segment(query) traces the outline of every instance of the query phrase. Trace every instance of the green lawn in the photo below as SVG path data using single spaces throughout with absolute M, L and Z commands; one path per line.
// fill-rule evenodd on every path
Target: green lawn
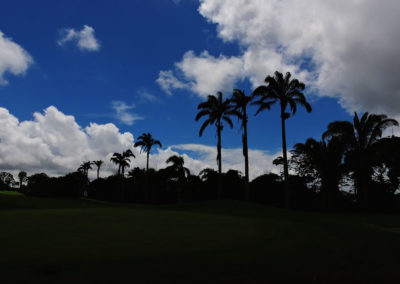
M 41 199 L 0 193 L 0 283 L 219 283 L 400 283 L 400 216 L 386 215 L 315 213 L 293 212 L 252 204 L 230 201 L 221 201 L 165 206 L 119 205 L 78 200 Z

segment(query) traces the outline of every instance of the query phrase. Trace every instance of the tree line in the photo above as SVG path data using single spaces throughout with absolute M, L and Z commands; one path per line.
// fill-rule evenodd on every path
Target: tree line
M 243 90 L 234 89 L 231 98 L 224 98 L 221 92 L 208 96 L 206 100 L 198 105 L 198 112 L 194 120 L 204 119 L 200 127 L 199 136 L 203 135 L 204 130 L 209 126 L 215 126 L 217 137 L 217 171 L 205 168 L 198 176 L 191 173 L 184 165 L 183 157 L 173 156 L 167 159 L 167 168 L 156 171 L 148 167 L 152 147 L 157 146 L 162 147 L 161 142 L 153 138 L 150 133 L 143 133 L 134 145 L 146 153 L 146 169 L 134 168 L 125 177 L 125 170 L 135 156 L 130 149 L 120 153 L 114 153 L 110 160 L 118 166 L 117 175 L 102 179 L 98 176 L 103 160 L 83 162 L 76 172 L 59 178 L 51 178 L 42 173 L 28 177 L 22 174 L 20 185 L 27 181 L 25 193 L 35 195 L 54 195 L 57 186 L 60 193 L 61 184 L 78 183 L 74 189 L 65 189 L 69 194 L 60 194 L 75 197 L 84 195 L 93 198 L 108 200 L 142 202 L 168 202 L 204 200 L 218 198 L 231 198 L 264 203 L 290 208 L 386 208 L 395 208 L 397 200 L 396 191 L 399 187 L 400 169 L 400 138 L 394 136 L 382 138 L 383 131 L 389 127 L 398 126 L 398 122 L 382 114 L 373 114 L 365 113 L 360 117 L 356 112 L 352 121 L 336 121 L 329 124 L 320 141 L 310 138 L 303 143 L 297 143 L 291 151 L 288 159 L 286 140 L 286 121 L 295 115 L 298 107 L 303 107 L 309 114 L 313 109 L 304 96 L 305 84 L 292 77 L 290 73 L 283 74 L 277 71 L 271 76 L 266 76 L 264 85 L 258 87 L 248 96 Z M 270 110 L 273 105 L 278 105 L 280 112 L 282 144 L 282 156 L 275 160 L 274 164 L 283 166 L 283 175 L 267 174 L 259 177 L 250 182 L 247 131 L 249 105 L 257 106 L 256 115 L 265 110 Z M 221 134 L 226 124 L 233 129 L 233 118 L 238 118 L 241 127 L 245 175 L 231 169 L 226 173 L 222 173 L 222 143 Z M 94 164 L 97 169 L 97 179 L 89 183 L 88 172 Z M 4 186 L 8 179 L 1 172 L 0 179 Z

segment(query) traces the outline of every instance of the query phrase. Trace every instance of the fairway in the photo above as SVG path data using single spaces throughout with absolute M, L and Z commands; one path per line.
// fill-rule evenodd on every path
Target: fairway
M 0 193 L 0 283 L 188 283 L 380 283 L 394 283 L 400 281 L 399 267 L 400 263 L 400 217 L 392 215 L 375 215 L 296 212 L 234 201 L 217 201 L 189 204 L 157 206 L 104 204 L 81 200 L 64 200 L 31 198 L 20 195 L 7 195 Z

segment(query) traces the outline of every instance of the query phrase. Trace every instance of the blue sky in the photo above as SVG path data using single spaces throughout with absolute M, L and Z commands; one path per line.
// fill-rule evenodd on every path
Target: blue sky
M 122 132 L 131 132 L 135 138 L 144 132 L 150 132 L 165 145 L 192 144 L 216 145 L 215 129 L 210 128 L 199 138 L 198 131 L 201 123 L 194 121 L 197 105 L 204 100 L 207 92 L 214 94 L 220 90 L 229 97 L 233 87 L 242 89 L 249 93 L 269 74 L 276 70 L 283 72 L 289 71 L 307 83 L 306 93 L 314 111 L 309 115 L 300 109 L 287 123 L 288 146 L 304 141 L 309 137 L 319 138 L 330 121 L 351 119 L 351 111 L 384 111 L 394 116 L 393 103 L 378 103 L 374 96 L 365 93 L 357 78 L 351 78 L 342 70 L 353 70 L 345 56 L 353 55 L 354 47 L 344 42 L 349 36 L 346 26 L 349 16 L 358 18 L 363 31 L 364 16 L 375 8 L 366 4 L 362 14 L 353 9 L 341 20 L 345 28 L 332 32 L 332 39 L 324 29 L 332 25 L 328 20 L 317 17 L 297 24 L 304 26 L 291 41 L 284 22 L 280 27 L 269 25 L 257 11 L 271 12 L 268 6 L 259 1 L 249 1 L 247 5 L 240 1 L 151 0 L 147 1 L 4 1 L 0 5 L 0 30 L 6 39 L 18 45 L 28 53 L 32 61 L 26 69 L 15 74 L 6 68 L 0 69 L 0 76 L 9 83 L 0 85 L 0 105 L 20 121 L 32 121 L 34 112 L 42 112 L 51 105 L 64 114 L 73 116 L 77 124 L 84 128 L 92 123 L 103 124 L 112 123 Z M 277 107 L 254 118 L 255 108 L 250 107 L 249 148 L 276 153 L 281 149 L 280 123 Z M 223 132 L 223 148 L 234 149 L 242 147 L 238 124 L 233 130 L 225 128 Z M 339 1 L 335 9 L 314 2 L 314 8 L 335 17 L 337 13 L 346 13 L 344 2 Z M 79 35 L 86 27 L 91 29 L 95 47 L 79 47 Z M 326 48 L 327 43 L 342 38 L 336 44 L 348 52 L 337 54 Z M 167 72 L 171 81 L 163 85 L 160 80 L 162 71 Z M 204 85 L 204 80 L 221 75 L 221 79 Z M 398 11 L 398 4 L 391 2 L 386 9 Z M 390 87 L 396 96 L 399 90 L 396 83 Z M 361 79 L 375 78 L 376 74 L 372 73 Z M 311 27 L 320 26 L 313 35 Z M 378 42 L 376 46 L 382 49 L 387 48 Z M 350 7 L 357 5 L 357 1 L 351 1 Z M 361 52 L 359 62 L 365 62 Z M 191 153 L 181 148 L 179 153 Z M 117 115 L 116 106 L 123 112 Z M 287 28 L 296 31 L 296 25 Z M 69 31 L 72 38 L 65 39 Z M 237 66 L 241 71 L 231 71 Z M 226 10 L 230 2 L 231 10 Z M 285 19 L 291 15 L 282 15 Z M 326 70 L 332 70 L 333 76 Z

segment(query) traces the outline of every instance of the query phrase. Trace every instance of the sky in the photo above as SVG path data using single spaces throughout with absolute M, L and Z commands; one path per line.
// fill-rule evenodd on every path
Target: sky
M 319 139 L 330 121 L 351 120 L 354 111 L 384 113 L 394 118 L 400 118 L 400 3 L 396 0 L 343 0 L 329 1 L 307 0 L 213 0 L 83 1 L 40 1 L 2 0 L 0 7 L 0 170 L 14 172 L 25 170 L 30 174 L 44 171 L 52 175 L 60 175 L 76 170 L 83 161 L 101 159 L 106 161 L 102 176 L 114 173 L 117 167 L 109 162 L 112 153 L 132 148 L 136 156 L 131 166 L 145 167 L 145 155 L 132 147 L 138 136 L 149 131 L 164 147 L 153 149 L 149 166 L 158 169 L 165 167 L 165 160 L 172 155 L 183 155 L 187 167 L 195 173 L 206 167 L 216 168 L 216 140 L 215 127 L 210 127 L 199 137 L 200 122 L 194 121 L 198 104 L 220 90 L 228 98 L 235 87 L 249 94 L 275 71 L 288 72 L 306 84 L 305 94 L 314 109 L 310 114 L 301 109 L 287 121 L 288 148 L 311 137 Z M 278 106 L 254 116 L 256 108 L 251 105 L 249 113 L 250 178 L 266 173 L 281 171 L 272 165 L 272 160 L 281 154 L 281 133 Z M 244 168 L 239 123 L 232 129 L 225 125 L 222 137 L 223 170 Z M 398 129 L 390 129 L 394 133 L 399 133 Z

